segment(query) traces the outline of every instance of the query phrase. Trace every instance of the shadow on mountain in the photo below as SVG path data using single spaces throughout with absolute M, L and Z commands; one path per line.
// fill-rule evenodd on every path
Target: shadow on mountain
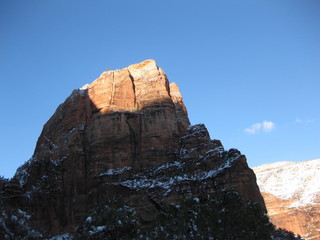
M 22 239 L 30 233 L 29 239 L 42 239 L 65 233 L 73 233 L 77 229 L 81 239 L 137 239 L 160 239 L 166 236 L 176 236 L 180 239 L 209 239 L 214 236 L 220 239 L 269 239 L 272 228 L 266 216 L 264 202 L 257 186 L 254 173 L 247 165 L 245 156 L 235 149 L 225 150 L 219 140 L 211 140 L 208 131 L 203 124 L 190 126 L 186 111 L 182 101 L 171 96 L 168 90 L 168 97 L 161 97 L 151 101 L 134 102 L 129 111 L 117 107 L 116 101 L 103 105 L 106 99 L 92 98 L 87 89 L 76 90 L 59 106 L 54 114 L 45 125 L 37 143 L 33 157 L 18 169 L 12 180 L 0 180 L 2 213 L 0 220 L 0 236 L 14 236 L 10 239 Z M 125 101 L 118 105 L 125 106 Z M 197 219 L 198 214 L 203 220 Z M 209 231 L 210 226 L 214 227 Z

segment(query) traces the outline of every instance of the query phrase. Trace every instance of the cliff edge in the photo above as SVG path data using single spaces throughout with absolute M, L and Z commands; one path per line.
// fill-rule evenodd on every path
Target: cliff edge
M 73 233 L 93 209 L 106 199 L 116 197 L 135 210 L 143 228 L 147 228 L 163 210 L 162 206 L 188 198 L 201 199 L 212 197 L 225 190 L 235 191 L 239 193 L 244 204 L 255 202 L 265 209 L 264 201 L 259 191 L 254 172 L 248 167 L 245 156 L 235 149 L 225 150 L 219 140 L 212 140 L 204 124 L 190 125 L 186 108 L 177 85 L 169 82 L 165 73 L 152 59 L 120 70 L 103 72 L 94 82 L 74 91 L 57 109 L 53 115 L 44 126 L 32 158 L 18 169 L 13 179 L 2 183 L 1 201 L 7 206 L 16 207 L 26 215 L 39 234 L 46 237 L 64 233 Z

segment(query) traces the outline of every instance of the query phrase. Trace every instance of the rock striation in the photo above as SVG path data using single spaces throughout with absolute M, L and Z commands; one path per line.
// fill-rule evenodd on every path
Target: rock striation
M 272 223 L 278 227 L 286 229 L 300 235 L 305 239 L 320 239 L 320 218 L 319 214 L 320 208 L 320 188 L 319 184 L 320 178 L 320 159 L 301 162 L 281 162 L 268 164 L 253 168 L 257 177 L 257 181 L 265 201 L 269 216 Z
M 42 236 L 46 237 L 74 231 L 88 214 L 90 210 L 102 201 L 113 196 L 121 197 L 128 206 L 135 208 L 141 220 L 146 226 L 154 220 L 162 204 L 173 202 L 186 197 L 197 197 L 214 195 L 221 190 L 229 189 L 239 191 L 244 202 L 255 201 L 265 208 L 264 202 L 257 185 L 254 173 L 247 165 L 245 156 L 235 149 L 225 150 L 219 140 L 211 140 L 208 132 L 204 125 L 190 125 L 187 112 L 177 84 L 169 82 L 165 73 L 152 59 L 120 70 L 103 72 L 94 82 L 74 91 L 56 111 L 45 125 L 39 138 L 32 158 L 18 169 L 13 179 L 9 180 L 2 184 L 6 195 L 0 199 L 4 204 L 17 206 L 27 214 L 32 215 L 31 222 Z M 14 198 L 19 200 L 6 200 Z

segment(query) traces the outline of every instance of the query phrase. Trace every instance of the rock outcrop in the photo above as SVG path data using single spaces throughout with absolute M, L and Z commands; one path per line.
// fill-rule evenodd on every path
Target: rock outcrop
M 272 223 L 278 227 L 286 229 L 300 235 L 305 239 L 320 239 L 319 229 L 320 231 L 320 184 L 320 159 L 316 160 L 299 162 L 283 162 L 268 164 L 253 168 L 257 177 L 257 181 L 265 201 L 269 216 Z
M 254 173 L 247 165 L 245 156 L 235 149 L 225 150 L 219 140 L 211 140 L 208 132 L 204 125 L 190 125 L 186 109 L 177 85 L 169 82 L 163 70 L 152 59 L 120 70 L 103 72 L 94 82 L 74 91 L 58 109 L 45 125 L 37 143 L 33 157 L 18 169 L 13 179 L 5 183 L 7 191 L 18 195 L 19 199 L 17 203 L 21 209 L 32 216 L 32 225 L 45 237 L 68 232 L 74 232 L 79 223 L 87 216 L 89 211 L 100 202 L 113 196 L 121 197 L 128 206 L 135 208 L 141 220 L 146 226 L 154 220 L 162 204 L 173 202 L 185 197 L 197 197 L 214 195 L 221 190 L 227 189 L 239 191 L 245 203 L 252 201 L 259 203 L 261 207 L 265 208 L 263 199 L 259 191 Z M 1 198 L 8 206 L 14 202 Z

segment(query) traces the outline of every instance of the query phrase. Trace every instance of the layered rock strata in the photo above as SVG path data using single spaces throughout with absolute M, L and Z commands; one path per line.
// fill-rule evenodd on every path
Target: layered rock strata
M 124 69 L 104 72 L 99 78 L 92 83 L 74 91 L 58 109 L 45 125 L 37 143 L 33 157 L 18 169 L 12 181 L 19 182 L 19 197 L 23 194 L 23 201 L 19 200 L 20 208 L 33 215 L 32 222 L 44 236 L 72 232 L 94 206 L 104 199 L 113 196 L 119 196 L 130 206 L 136 209 L 142 222 L 147 224 L 153 221 L 162 203 L 175 201 L 186 196 L 212 195 L 223 189 L 235 189 L 240 193 L 245 202 L 252 201 L 258 202 L 264 209 L 264 202 L 259 191 L 254 173 L 247 165 L 245 156 L 235 149 L 226 151 L 219 140 L 211 140 L 209 134 L 204 125 L 190 126 L 186 108 L 177 85 L 169 82 L 163 70 L 151 59 Z M 7 201 L 9 205 L 13 202 Z
M 305 239 L 320 240 L 320 236 L 319 232 L 320 228 L 320 188 L 319 184 L 320 178 L 320 161 L 318 158 L 317 160 L 307 161 L 295 163 L 296 162 L 283 162 L 268 164 L 253 168 L 256 174 L 258 183 L 265 201 L 269 216 L 272 223 L 278 227 L 286 229 L 300 235 Z

